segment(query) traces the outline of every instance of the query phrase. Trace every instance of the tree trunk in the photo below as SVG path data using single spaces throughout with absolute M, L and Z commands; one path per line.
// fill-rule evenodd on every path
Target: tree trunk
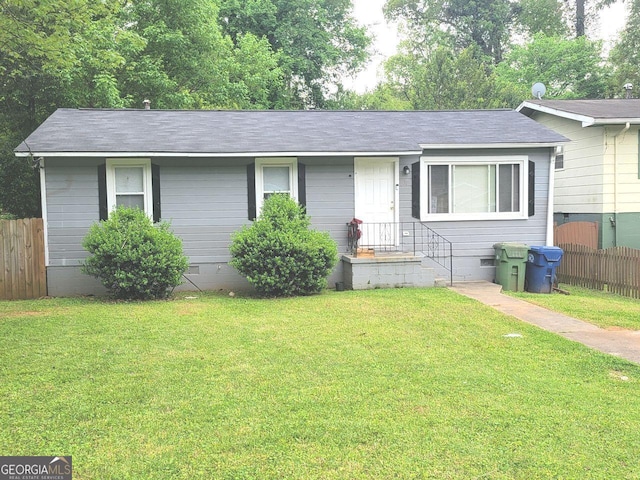
M 585 27 L 584 23 L 585 17 L 585 0 L 576 0 L 576 38 L 580 37 L 585 35 Z

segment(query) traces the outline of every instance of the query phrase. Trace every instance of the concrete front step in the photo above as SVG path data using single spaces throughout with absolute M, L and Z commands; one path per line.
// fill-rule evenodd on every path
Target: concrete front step
M 356 257 L 344 254 L 341 259 L 343 263 L 344 279 L 344 285 L 346 289 L 359 290 L 381 288 L 419 287 L 434 287 L 436 283 L 435 269 L 423 266 L 421 257 L 410 255 L 394 255 L 363 257 Z

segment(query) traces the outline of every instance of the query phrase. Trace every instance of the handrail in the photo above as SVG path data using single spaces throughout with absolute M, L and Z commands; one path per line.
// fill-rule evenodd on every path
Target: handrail
M 427 233 L 427 238 L 430 240 L 426 243 L 431 249 L 427 252 L 422 251 L 427 256 L 446 269 L 450 274 L 450 284 L 453 285 L 453 253 L 452 242 L 436 232 L 420 221 L 420 224 Z M 448 257 L 448 265 L 445 263 Z
M 453 281 L 453 253 L 452 242 L 439 234 L 422 222 L 393 222 L 365 223 L 355 219 L 347 224 L 348 252 L 355 257 L 366 254 L 371 251 L 391 253 L 402 253 L 414 255 L 420 254 L 432 260 L 449 272 L 451 285 Z

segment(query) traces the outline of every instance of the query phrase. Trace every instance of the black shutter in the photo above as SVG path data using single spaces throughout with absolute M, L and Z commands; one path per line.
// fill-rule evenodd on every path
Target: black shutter
M 151 165 L 152 173 L 152 184 L 153 218 L 153 222 L 156 223 L 160 222 L 161 218 L 161 212 L 160 189 L 160 166 L 153 164 Z
M 421 218 L 420 203 L 420 195 L 421 175 L 420 162 L 416 162 L 412 164 L 412 217 L 419 219 Z
M 301 206 L 306 208 L 306 167 L 303 163 L 298 163 L 298 202 Z
M 108 220 L 107 190 L 106 183 L 106 164 L 98 165 L 98 186 L 99 208 L 99 221 Z
M 530 217 L 535 215 L 535 162 L 529 160 L 528 173 L 528 216 Z M 553 192 L 549 192 L 549 195 L 553 195 Z
M 252 221 L 256 219 L 257 215 L 256 195 L 255 180 L 255 163 L 250 163 L 252 164 L 247 165 L 247 178 L 248 200 L 248 219 Z

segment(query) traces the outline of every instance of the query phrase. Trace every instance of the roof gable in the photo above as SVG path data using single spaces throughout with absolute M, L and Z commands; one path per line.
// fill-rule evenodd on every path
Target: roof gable
M 529 100 L 522 103 L 516 110 L 530 117 L 535 112 L 541 112 L 581 122 L 584 127 L 595 125 L 620 124 L 640 124 L 640 99 L 593 99 L 589 100 Z
M 436 111 L 391 112 L 387 111 L 214 111 L 58 109 L 15 150 L 18 155 L 84 154 L 216 155 L 308 154 L 373 153 L 417 154 L 429 146 L 517 145 L 521 144 L 548 145 L 567 141 L 564 137 L 512 110 Z

